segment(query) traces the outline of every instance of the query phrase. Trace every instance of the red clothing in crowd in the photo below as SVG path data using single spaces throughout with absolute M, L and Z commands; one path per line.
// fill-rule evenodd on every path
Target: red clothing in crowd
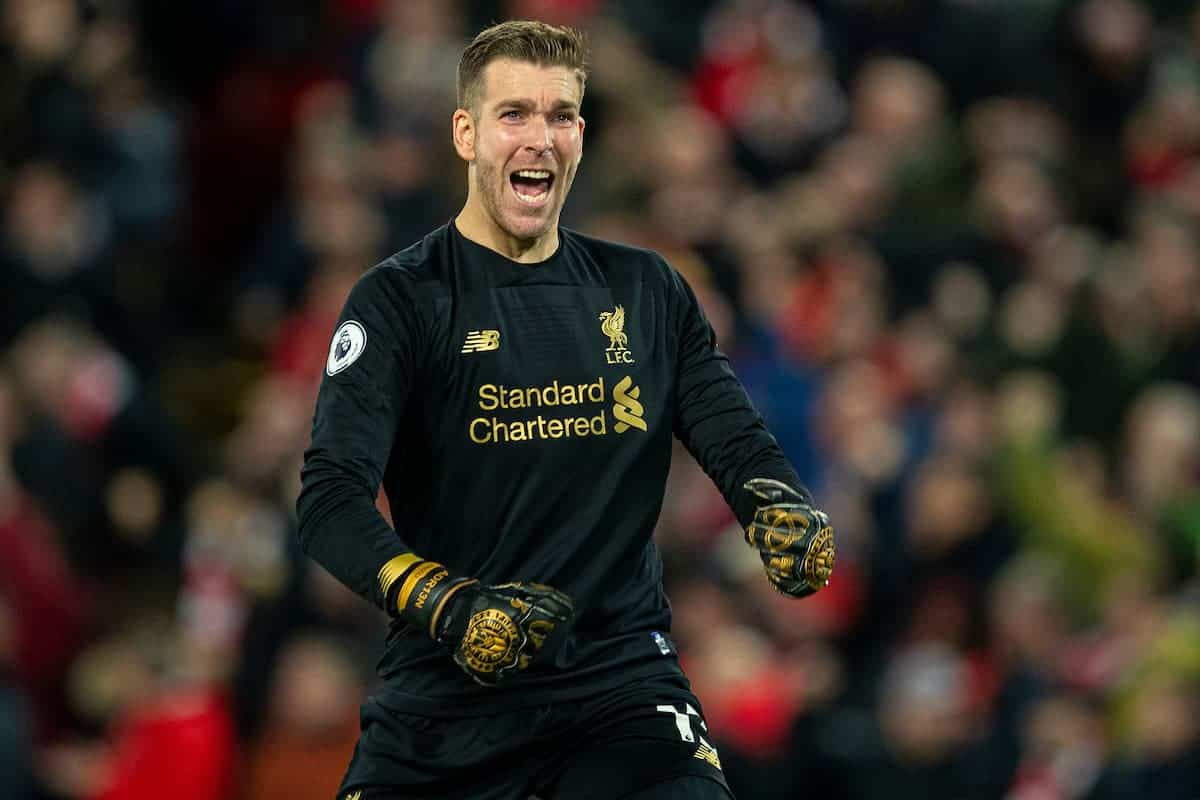
M 233 792 L 236 742 L 233 719 L 226 699 L 217 691 L 198 687 L 162 695 L 132 710 L 116 727 L 113 738 L 113 756 L 108 784 L 91 800 L 227 800 Z
M 18 681 L 29 692 L 34 704 L 35 736 L 40 743 L 56 738 L 64 717 L 62 684 L 68 666 L 82 643 L 85 632 L 85 610 L 90 606 L 87 595 L 66 561 L 51 525 L 37 510 L 30 499 L 19 491 L 0 499 L 0 597 L 12 617 L 14 664 Z

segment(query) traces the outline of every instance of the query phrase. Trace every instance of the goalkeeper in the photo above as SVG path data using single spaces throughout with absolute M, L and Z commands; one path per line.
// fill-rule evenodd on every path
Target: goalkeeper
M 670 638 L 670 613 L 652 535 L 663 499 L 674 435 L 680 439 L 716 484 L 744 527 L 746 541 L 761 554 L 767 579 L 787 596 L 802 597 L 822 588 L 833 566 L 833 534 L 733 374 L 690 287 L 654 252 L 591 238 L 558 226 L 561 209 L 581 158 L 584 124 L 580 111 L 586 77 L 583 42 L 571 29 L 511 21 L 480 32 L 460 59 L 452 144 L 467 165 L 468 198 L 457 218 L 365 273 L 351 292 L 332 338 L 302 474 L 298 511 L 301 543 L 316 562 L 393 617 L 378 690 L 362 708 L 362 733 L 338 797 L 586 800 L 723 800 L 731 797 L 698 700 L 691 692 Z M 375 507 L 381 485 L 396 524 L 394 531 Z

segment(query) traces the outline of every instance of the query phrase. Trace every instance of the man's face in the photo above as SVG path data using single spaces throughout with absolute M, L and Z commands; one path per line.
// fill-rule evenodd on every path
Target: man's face
M 581 158 L 584 122 L 579 114 L 581 93 L 576 73 L 567 67 L 543 66 L 507 59 L 498 59 L 485 66 L 480 94 L 471 113 L 474 120 L 474 186 L 490 218 L 508 235 L 525 241 L 542 237 L 555 227 Z

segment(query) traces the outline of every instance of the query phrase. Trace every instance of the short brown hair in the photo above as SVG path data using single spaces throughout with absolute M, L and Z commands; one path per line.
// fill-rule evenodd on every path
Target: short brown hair
M 554 26 L 539 21 L 521 20 L 496 24 L 480 32 L 462 54 L 457 73 L 457 103 L 460 108 L 466 108 L 477 99 L 478 90 L 484 69 L 493 60 L 504 58 L 533 63 L 539 66 L 562 66 L 574 70 L 578 78 L 581 99 L 585 88 L 587 75 L 586 48 L 583 36 L 578 30 L 564 26 Z

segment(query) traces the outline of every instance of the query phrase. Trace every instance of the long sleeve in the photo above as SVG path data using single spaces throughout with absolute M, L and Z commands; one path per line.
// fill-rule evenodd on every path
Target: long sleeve
M 807 497 L 808 493 L 731 368 L 727 356 L 718 348 L 715 334 L 694 293 L 681 276 L 671 271 L 675 281 L 678 332 L 677 393 L 673 426 L 675 434 L 717 486 L 741 523 L 746 526 L 753 517 L 756 502 L 741 486 L 752 477 L 774 478 L 794 487 Z
M 387 611 L 394 612 L 388 597 L 397 577 L 412 560 L 409 549 L 376 508 L 376 499 L 392 450 L 396 432 L 422 351 L 421 325 L 408 275 L 386 263 L 367 272 L 352 290 L 335 329 L 316 405 L 311 439 L 302 470 L 302 487 L 297 503 L 300 543 L 305 552 L 349 587 Z

